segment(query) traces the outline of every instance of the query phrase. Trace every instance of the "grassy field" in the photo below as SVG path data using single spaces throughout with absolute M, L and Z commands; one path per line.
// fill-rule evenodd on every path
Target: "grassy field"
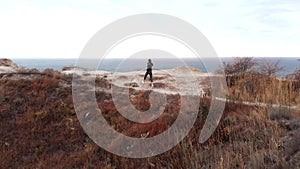
M 34 75 L 26 74 L 15 74 L 2 76 L 0 86 L 0 168 L 129 168 L 214 168 L 218 169 L 229 168 L 300 168 L 300 162 L 300 111 L 286 107 L 273 108 L 269 106 L 265 107 L 245 105 L 240 103 L 227 102 L 224 113 L 219 125 L 213 135 L 203 145 L 198 142 L 200 132 L 209 110 L 210 102 L 208 98 L 201 99 L 199 111 L 196 123 L 186 138 L 175 147 L 163 154 L 154 157 L 142 159 L 133 159 L 122 157 L 109 153 L 98 146 L 85 134 L 78 121 L 73 105 L 71 87 L 71 76 L 48 70 Z M 228 98 L 239 101 L 263 102 L 288 106 L 300 106 L 299 88 L 295 88 L 294 81 L 254 76 L 242 76 L 230 82 L 228 94 Z M 115 129 L 124 134 L 133 137 L 139 137 L 144 133 L 148 133 L 147 138 L 156 135 L 168 128 L 177 117 L 179 109 L 177 104 L 180 100 L 180 96 L 172 95 L 168 96 L 168 107 L 160 118 L 148 124 L 135 124 L 123 118 L 115 108 L 110 94 L 97 92 L 97 101 L 106 119 Z M 138 101 L 132 103 L 141 110 L 147 109 L 149 92 L 130 90 L 139 97 Z M 98 85 L 110 86 L 103 80 Z

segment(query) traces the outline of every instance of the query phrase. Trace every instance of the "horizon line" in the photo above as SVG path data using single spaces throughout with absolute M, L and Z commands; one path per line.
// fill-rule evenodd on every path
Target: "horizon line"
M 296 58 L 300 59 L 300 56 L 296 57 L 298 56 L 217 56 L 220 58 L 241 58 L 245 57 L 258 58 Z M 61 58 L 52 58 L 48 57 L 46 58 L 24 57 L 25 58 L 19 57 L 14 57 L 10 58 L 6 57 L 7 58 L 3 57 L 1 59 L 34 59 L 38 60 L 49 59 L 53 59 L 57 60 L 62 59 L 74 59 L 78 60 L 80 58 L 67 58 L 69 57 Z M 176 59 L 178 58 L 162 57 L 155 57 L 135 58 L 127 58 L 119 57 L 115 57 L 113 58 L 102 58 L 105 59 L 149 59 L 147 58 L 156 59 Z M 177 59 L 201 59 L 203 58 L 193 57 L 184 57 L 180 58 Z M 92 58 L 86 58 L 89 59 L 94 59 Z

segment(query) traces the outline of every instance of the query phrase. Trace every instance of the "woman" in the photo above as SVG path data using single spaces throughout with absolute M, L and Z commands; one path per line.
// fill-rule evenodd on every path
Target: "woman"
M 150 77 L 151 85 L 152 88 L 153 86 L 152 71 L 153 64 L 151 60 L 152 59 L 148 59 L 147 68 L 147 70 L 144 77 L 144 81 L 142 81 L 143 84 L 146 79 L 149 73 Z

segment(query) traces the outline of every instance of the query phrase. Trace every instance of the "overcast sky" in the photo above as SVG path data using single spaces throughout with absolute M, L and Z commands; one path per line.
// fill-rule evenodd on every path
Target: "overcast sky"
M 160 13 L 172 15 L 185 20 L 197 27 L 209 40 L 217 52 L 219 56 L 258 56 L 281 57 L 300 57 L 300 0 L 230 0 L 226 1 L 216 0 L 192 0 L 188 1 L 178 0 L 167 1 L 159 0 L 144 1 L 138 0 L 123 1 L 119 0 L 17 0 L 10 0 L 8 1 L 0 1 L 0 58 L 77 58 L 87 41 L 99 30 L 106 25 L 116 20 L 129 15 L 144 13 Z

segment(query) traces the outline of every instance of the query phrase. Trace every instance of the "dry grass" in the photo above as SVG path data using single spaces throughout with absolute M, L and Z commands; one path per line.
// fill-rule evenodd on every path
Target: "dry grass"
M 180 144 L 163 154 L 154 157 L 142 159 L 132 159 L 114 155 L 97 146 L 85 133 L 80 126 L 73 107 L 70 83 L 71 78 L 52 71 L 32 79 L 8 80 L 1 80 L 0 87 L 0 158 L 1 168 L 129 168 L 214 168 L 218 169 L 229 168 L 297 168 L 294 158 L 300 150 L 298 146 L 299 134 L 285 124 L 289 120 L 300 116 L 299 112 L 291 110 L 275 110 L 267 107 L 263 108 L 232 103 L 226 103 L 225 112 L 219 125 L 210 139 L 203 144 L 198 143 L 199 135 L 209 110 L 210 99 L 201 99 L 199 111 L 196 123 L 188 135 Z M 111 99 L 111 95 L 103 93 L 96 93 L 98 103 L 107 121 L 119 131 L 133 137 L 139 137 L 141 133 L 150 132 L 149 137 L 159 134 L 170 126 L 176 118 L 179 110 L 177 103 L 181 100 L 179 96 L 168 96 L 168 106 L 162 116 L 150 124 L 135 124 L 123 118 L 117 111 Z M 239 99 L 246 99 L 256 101 L 260 99 L 270 100 L 271 94 L 271 89 L 261 89 L 267 82 L 257 82 L 260 84 L 253 87 L 260 87 L 252 90 L 265 91 L 267 96 L 257 93 L 256 98 L 252 97 L 242 84 L 250 79 L 239 79 L 238 85 L 230 88 L 231 97 L 237 97 L 236 93 L 240 92 Z M 145 92 L 130 91 L 138 96 L 144 102 L 132 102 L 140 109 L 145 109 L 149 93 Z M 298 97 L 288 102 L 278 94 L 278 98 L 274 102 L 285 104 L 299 104 Z M 273 89 L 280 88 L 274 84 L 280 82 L 283 93 L 287 84 L 271 79 L 270 83 Z M 291 141 L 281 141 L 288 131 L 294 131 Z
M 282 79 L 264 77 L 252 76 L 247 76 L 243 77 L 239 77 L 234 81 L 234 85 L 229 86 L 229 97 L 230 99 L 246 101 L 255 102 L 260 102 L 272 104 L 277 104 L 287 106 L 300 106 L 300 94 L 299 96 L 300 89 L 295 85 L 295 81 Z

